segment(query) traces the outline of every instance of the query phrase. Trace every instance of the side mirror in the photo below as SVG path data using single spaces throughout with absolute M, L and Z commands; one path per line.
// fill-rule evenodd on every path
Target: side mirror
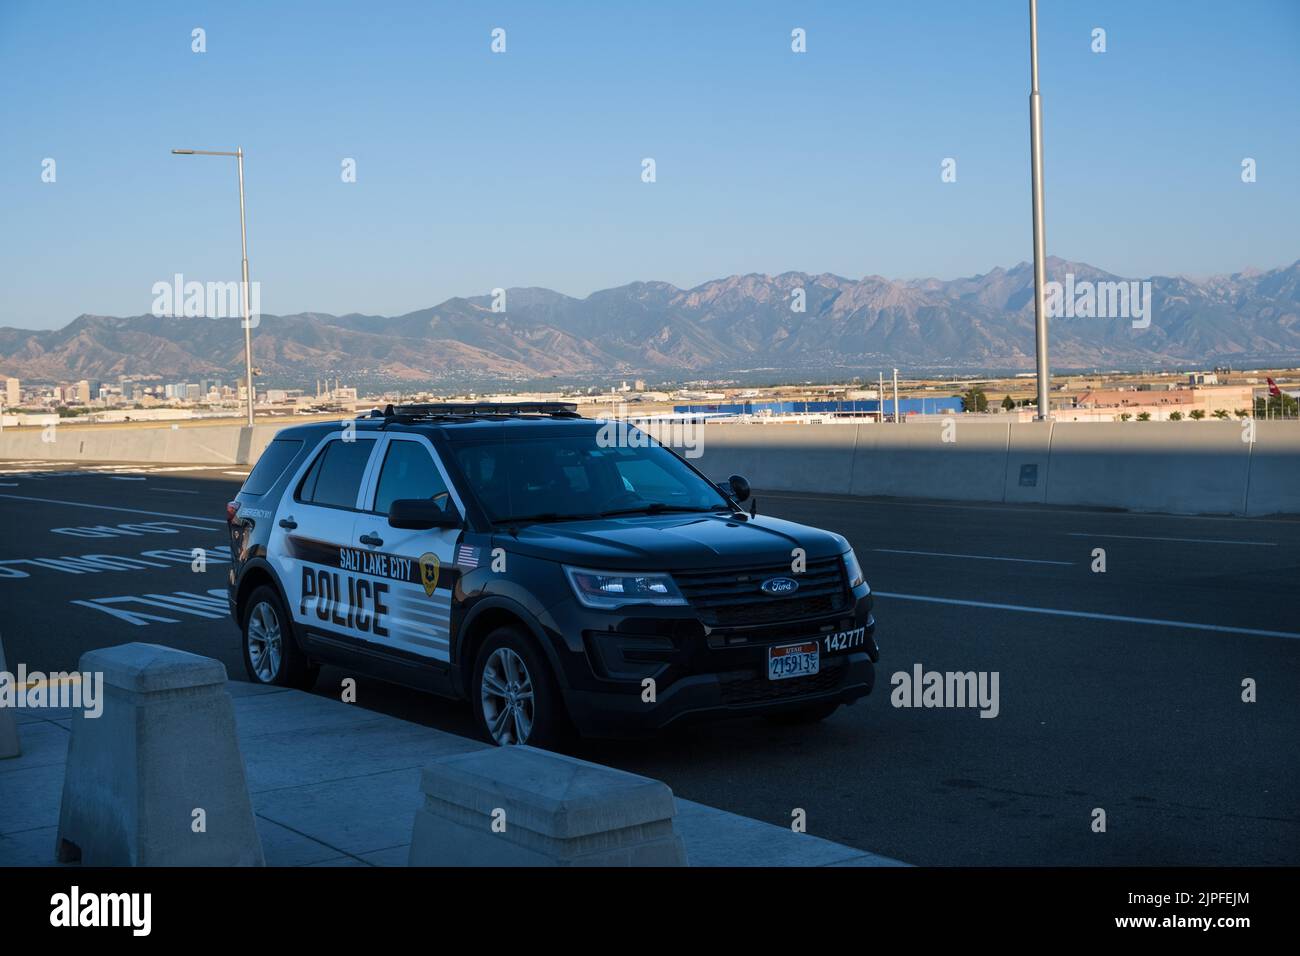
M 432 499 L 399 499 L 392 502 L 388 516 L 388 524 L 395 528 L 411 530 L 448 529 L 458 528 L 462 526 L 461 518 L 448 501 L 448 507 L 445 509 Z
M 737 475 L 731 475 L 728 481 L 729 491 L 736 501 L 741 502 L 748 500 L 751 496 L 751 490 L 749 482 L 743 476 Z

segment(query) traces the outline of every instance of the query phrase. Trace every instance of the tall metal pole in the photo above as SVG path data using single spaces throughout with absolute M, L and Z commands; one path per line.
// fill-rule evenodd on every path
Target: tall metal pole
M 237 147 L 237 157 L 240 199 L 242 266 L 242 297 L 245 346 L 247 402 L 247 422 L 250 427 L 254 426 L 255 392 L 251 351 L 251 331 L 249 269 L 246 232 L 243 163 L 242 147 Z
M 1043 158 L 1041 119 L 1041 102 L 1038 79 L 1037 0 L 1030 0 L 1031 89 L 1030 100 L 1033 225 L 1036 350 L 1038 406 L 1036 421 L 1050 420 L 1047 320 L 1045 305 L 1046 263 L 1044 213 Z
M 898 369 L 893 368 L 893 387 L 894 409 L 894 422 L 898 423 L 902 422 L 899 416 L 899 403 L 898 380 Z
M 883 371 L 879 372 L 878 402 L 879 422 L 883 425 L 884 408 Z
M 175 148 L 170 151 L 176 155 L 198 155 L 232 157 L 237 158 L 240 202 L 242 273 L 241 292 L 244 331 L 245 339 L 246 379 L 247 402 L 247 421 L 250 428 L 254 423 L 255 392 L 253 381 L 253 369 L 251 353 L 251 326 L 249 270 L 247 254 L 247 239 L 246 230 L 242 147 L 238 147 L 235 152 Z

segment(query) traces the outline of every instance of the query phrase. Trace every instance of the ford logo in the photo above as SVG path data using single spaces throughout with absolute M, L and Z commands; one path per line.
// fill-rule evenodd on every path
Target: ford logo
M 775 577 L 765 580 L 760 584 L 759 589 L 765 593 L 772 595 L 786 595 L 791 594 L 797 590 L 799 586 L 798 582 L 788 577 Z

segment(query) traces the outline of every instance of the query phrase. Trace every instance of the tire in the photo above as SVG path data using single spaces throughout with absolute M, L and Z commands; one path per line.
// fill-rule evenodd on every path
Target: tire
M 489 633 L 477 652 L 470 692 L 475 718 L 484 739 L 499 746 L 522 744 L 545 749 L 552 749 L 565 738 L 566 716 L 556 681 L 544 656 L 531 640 L 513 627 L 501 627 Z
M 252 591 L 242 611 L 243 658 L 250 680 L 255 683 L 309 690 L 316 681 L 320 669 L 309 662 L 299 647 L 292 631 L 291 619 L 274 588 L 263 584 Z
M 802 725 L 820 722 L 828 718 L 842 705 L 838 702 L 822 702 L 808 705 L 793 710 L 763 715 L 764 719 L 772 723 L 787 725 Z

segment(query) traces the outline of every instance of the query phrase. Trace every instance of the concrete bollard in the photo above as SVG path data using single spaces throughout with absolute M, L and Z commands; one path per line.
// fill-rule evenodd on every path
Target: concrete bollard
M 17 715 L 14 708 L 0 706 L 0 759 L 13 758 L 21 755 L 21 749 L 17 726 Z M 2 640 L 0 642 L 0 673 L 7 673 L 7 667 L 5 659 Z
M 441 758 L 423 770 L 421 784 L 425 804 L 416 814 L 408 866 L 686 866 L 685 848 L 673 825 L 675 806 L 671 790 L 662 782 L 526 746 L 484 749 Z
M 159 645 L 134 643 L 86 652 L 79 662 L 80 671 L 104 674 L 103 714 L 95 719 L 78 712 L 72 723 L 56 848 L 59 861 L 98 866 L 127 865 L 265 865 L 236 736 L 233 703 L 225 688 L 226 672 L 221 662 Z

